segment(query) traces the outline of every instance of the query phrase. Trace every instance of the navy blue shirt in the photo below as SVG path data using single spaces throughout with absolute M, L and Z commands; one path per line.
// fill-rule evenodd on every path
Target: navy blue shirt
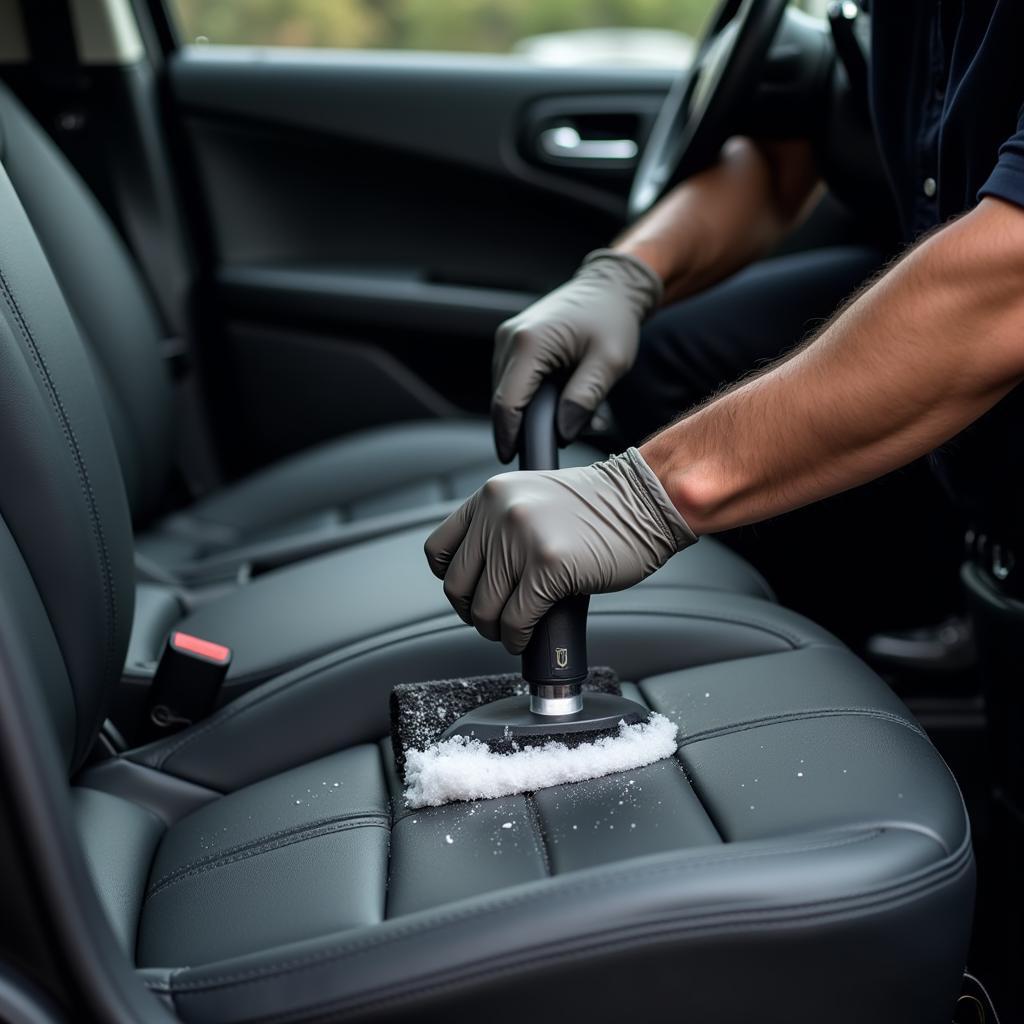
M 872 23 L 871 105 L 879 143 L 897 198 L 904 236 L 907 242 L 992 195 L 1024 208 L 1024 0 L 869 0 Z M 1024 548 L 1024 388 L 1018 387 L 988 414 L 932 456 L 935 468 L 976 529 Z
M 913 240 L 923 232 L 974 206 L 981 196 L 992 195 L 1024 207 L 1024 55 L 1024 0 L 872 0 L 872 109 L 879 141 L 897 196 L 906 240 Z

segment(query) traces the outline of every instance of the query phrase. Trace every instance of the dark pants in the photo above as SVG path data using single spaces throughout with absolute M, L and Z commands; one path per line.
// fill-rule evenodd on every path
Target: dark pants
M 644 326 L 637 363 L 611 396 L 617 421 L 629 442 L 634 444 L 743 375 L 778 358 L 826 321 L 841 303 L 878 269 L 882 258 L 876 250 L 864 247 L 835 247 L 774 258 L 757 263 L 710 290 L 659 311 Z
M 962 529 L 944 493 L 922 461 L 882 480 L 760 525 L 731 532 L 721 538 L 758 565 L 785 604 L 802 611 L 854 644 L 878 628 L 921 624 L 945 614 L 958 603 L 957 571 L 960 559 Z M 611 404 L 625 441 L 636 444 L 724 386 L 779 357 L 823 324 L 843 301 L 879 268 L 882 257 L 876 250 L 853 246 L 822 249 L 764 260 L 702 294 L 658 311 L 644 327 L 637 363 L 611 395 Z

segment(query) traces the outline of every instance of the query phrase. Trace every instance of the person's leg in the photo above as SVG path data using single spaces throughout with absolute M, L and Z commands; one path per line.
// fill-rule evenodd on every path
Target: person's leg
M 644 325 L 637 362 L 609 398 L 619 428 L 628 443 L 636 444 L 724 386 L 786 352 L 826 320 L 842 302 L 879 268 L 883 256 L 873 248 L 845 246 L 783 256 L 759 262 L 710 290 L 660 310 Z

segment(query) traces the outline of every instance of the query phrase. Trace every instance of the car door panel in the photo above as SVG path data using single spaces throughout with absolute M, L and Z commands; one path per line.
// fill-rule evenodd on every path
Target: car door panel
M 487 409 L 491 341 L 496 325 L 567 275 L 585 252 L 607 242 L 621 227 L 632 161 L 552 160 L 539 146 L 543 132 L 569 124 L 588 137 L 611 138 L 630 132 L 639 146 L 674 75 L 668 70 L 551 69 L 500 58 L 446 55 L 254 50 L 230 47 L 192 47 L 176 53 L 169 65 L 170 92 L 208 239 L 205 285 L 218 330 L 204 340 L 213 355 L 213 380 L 237 464 L 251 464 L 365 426 L 411 418 Z

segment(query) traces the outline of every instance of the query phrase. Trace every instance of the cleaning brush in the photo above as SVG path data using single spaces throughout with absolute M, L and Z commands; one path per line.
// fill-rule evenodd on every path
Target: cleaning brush
M 529 695 L 529 686 L 518 673 L 435 681 L 399 684 L 392 689 L 390 703 L 392 744 L 396 766 L 404 778 L 407 750 L 423 750 L 441 740 L 455 722 L 474 709 L 510 697 L 521 697 Z M 610 668 L 598 667 L 592 669 L 582 686 L 585 691 L 622 695 L 617 675 Z M 499 753 L 512 753 L 531 743 L 504 736 L 489 745 Z M 534 742 L 547 742 L 543 739 Z
M 406 783 L 405 800 L 414 807 L 509 795 L 640 767 L 675 753 L 677 726 L 624 695 L 611 669 L 588 669 L 586 647 L 588 595 L 575 595 L 556 603 L 537 624 L 522 657 L 522 675 L 506 675 L 397 686 L 392 695 L 393 739 L 396 761 Z M 556 469 L 558 461 L 554 419 L 560 392 L 553 381 L 544 382 L 523 416 L 520 461 L 521 469 Z
M 658 713 L 637 724 L 619 723 L 613 730 L 563 733 L 553 736 L 517 738 L 510 728 L 507 737 L 485 741 L 464 735 L 446 735 L 459 716 L 504 699 L 529 697 L 529 686 L 519 673 L 397 685 L 391 695 L 392 740 L 396 764 L 405 785 L 404 796 L 409 807 L 439 806 L 450 802 L 496 798 L 635 769 L 675 754 L 677 726 Z M 606 668 L 594 668 L 582 685 L 584 693 L 617 696 L 622 692 L 614 672 Z

